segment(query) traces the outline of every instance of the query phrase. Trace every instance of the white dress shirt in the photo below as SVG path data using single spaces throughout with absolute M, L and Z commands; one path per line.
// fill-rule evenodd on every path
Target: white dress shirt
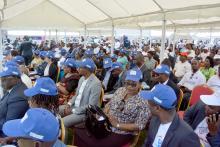
M 79 89 L 78 95 L 77 96 L 75 100 L 75 105 L 73 106 L 78 107 L 80 106 L 80 103 L 84 89 L 85 89 L 87 82 L 89 78 L 88 78 L 84 80 L 81 85 Z
M 199 69 L 197 72 L 193 74 L 193 72 L 191 71 L 185 74 L 181 80 L 178 84 L 179 85 L 183 86 L 189 89 L 190 90 L 191 90 L 196 86 L 201 85 L 206 83 L 206 80 L 204 76 Z
M 30 78 L 25 74 L 24 73 L 21 75 L 21 79 L 23 83 L 28 87 L 26 88 L 31 88 L 32 86 L 32 82 Z
M 180 61 L 176 63 L 174 68 L 175 72 L 175 76 L 178 78 L 181 78 L 182 77 L 187 73 L 191 71 L 191 66 L 189 62 L 187 61 L 183 63 Z

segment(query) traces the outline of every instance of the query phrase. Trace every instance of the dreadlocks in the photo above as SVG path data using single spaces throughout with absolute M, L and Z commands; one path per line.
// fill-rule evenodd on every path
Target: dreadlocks
M 31 101 L 35 103 L 40 107 L 47 109 L 52 112 L 54 113 L 58 113 L 59 102 L 59 98 L 58 95 L 53 96 L 49 95 L 45 95 L 40 94 L 33 96 L 31 100 Z

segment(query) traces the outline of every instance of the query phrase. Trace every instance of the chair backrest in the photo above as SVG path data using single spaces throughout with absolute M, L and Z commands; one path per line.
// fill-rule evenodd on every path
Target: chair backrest
M 65 133 L 65 128 L 64 123 L 62 118 L 58 119 L 60 120 L 60 128 L 61 130 L 60 139 L 63 143 L 65 140 L 66 135 L 65 137 L 65 135 L 66 131 Z
M 57 76 L 56 83 L 59 82 L 60 72 L 60 67 L 58 67 L 57 70 Z
M 183 92 L 180 88 L 179 100 L 178 98 L 177 108 L 176 108 L 177 110 L 178 112 L 181 105 L 183 98 Z
M 214 91 L 209 87 L 205 85 L 201 85 L 194 87 L 194 89 L 192 91 L 188 106 L 188 107 L 191 106 L 195 104 L 199 101 L 200 97 L 200 95 L 210 95 L 214 93 Z
M 103 103 L 104 95 L 104 89 L 102 87 L 100 96 L 99 101 L 99 106 L 102 107 L 103 107 Z

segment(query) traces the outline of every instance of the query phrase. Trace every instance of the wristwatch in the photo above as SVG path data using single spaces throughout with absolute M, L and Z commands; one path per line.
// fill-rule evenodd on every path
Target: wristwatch
M 117 123 L 116 127 L 119 128 L 121 126 Z

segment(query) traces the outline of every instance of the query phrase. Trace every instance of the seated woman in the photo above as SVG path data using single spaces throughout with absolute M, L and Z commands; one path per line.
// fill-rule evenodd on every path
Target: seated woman
M 205 66 L 200 69 L 200 70 L 205 77 L 207 82 L 212 76 L 216 75 L 215 74 L 215 69 L 213 68 L 214 66 L 214 62 L 213 57 L 212 59 L 209 55 L 207 58 L 206 56 L 205 63 L 204 62 Z
M 144 129 L 151 115 L 148 107 L 146 103 L 140 98 L 138 94 L 140 89 L 141 89 L 141 85 L 140 81 L 142 78 L 142 72 L 138 69 L 133 69 L 128 71 L 126 76 L 125 83 L 125 87 L 121 87 L 115 92 L 113 97 L 109 103 L 105 106 L 104 111 L 108 117 L 112 125 L 112 130 L 111 134 L 106 137 L 102 139 L 97 139 L 92 136 L 88 136 L 86 129 L 75 129 L 75 146 L 82 146 L 86 147 L 88 146 L 99 147 L 103 146 L 108 147 L 120 147 L 127 144 L 131 142 L 134 137 L 140 130 Z
M 74 95 L 74 93 L 78 85 L 78 80 L 79 82 L 80 77 L 78 73 L 76 68 L 77 68 L 76 64 L 74 59 L 67 59 L 64 63 L 64 76 L 61 80 L 61 82 L 57 83 L 57 87 L 59 92 L 60 97 L 59 100 L 60 104 L 63 104 L 66 100 L 66 103 L 71 96 L 72 95 Z
M 50 77 L 56 84 L 57 78 L 58 68 L 56 59 L 55 58 L 54 53 L 52 51 L 48 51 L 46 55 L 44 56 L 46 56 L 44 61 L 47 62 L 47 65 L 44 70 L 44 77 Z

